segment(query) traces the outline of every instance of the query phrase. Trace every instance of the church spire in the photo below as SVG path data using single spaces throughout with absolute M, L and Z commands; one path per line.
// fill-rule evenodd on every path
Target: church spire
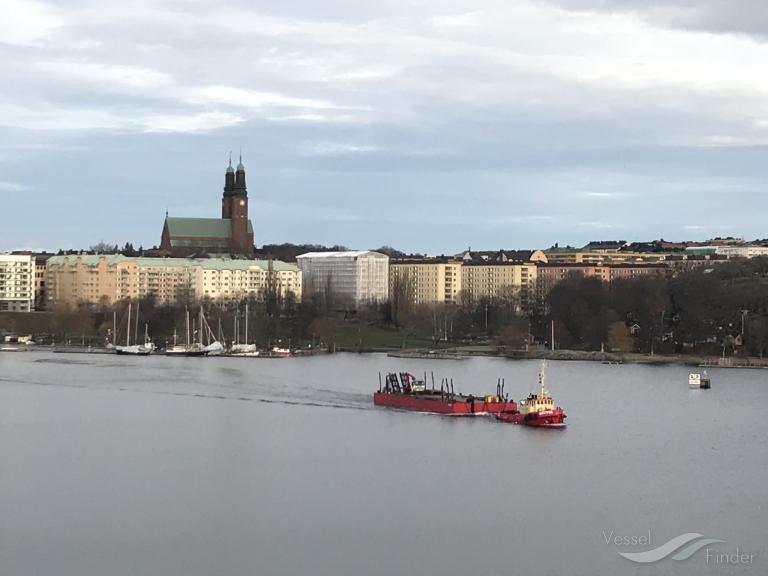
M 236 170 L 234 186 L 234 192 L 237 194 L 247 195 L 245 175 L 245 169 L 242 160 L 242 152 L 241 150 L 238 164 Z
M 226 170 L 225 179 L 224 195 L 227 196 L 233 195 L 235 187 L 235 172 L 232 166 L 231 152 L 230 150 L 229 160 L 229 164 Z

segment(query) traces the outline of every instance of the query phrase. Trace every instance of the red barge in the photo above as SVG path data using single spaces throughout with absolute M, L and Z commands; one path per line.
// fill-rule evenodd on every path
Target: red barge
M 506 400 L 503 395 L 503 383 L 497 383 L 497 394 L 493 396 L 479 396 L 454 393 L 452 382 L 443 381 L 439 390 L 427 388 L 425 380 L 419 380 L 409 373 L 390 373 L 386 375 L 384 384 L 374 395 L 374 405 L 413 411 L 451 415 L 472 416 L 476 415 L 499 414 L 505 412 L 511 412 L 516 410 L 515 402 Z
M 539 373 L 539 393 L 530 393 L 526 399 L 520 401 L 516 409 L 506 410 L 496 415 L 497 419 L 503 422 L 536 427 L 559 428 L 564 427 L 566 415 L 562 408 L 555 406 L 552 398 L 545 388 L 545 364 L 542 364 Z

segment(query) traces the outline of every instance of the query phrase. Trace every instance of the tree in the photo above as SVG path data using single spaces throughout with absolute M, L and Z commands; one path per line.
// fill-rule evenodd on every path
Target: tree
M 511 349 L 523 349 L 527 346 L 529 335 L 529 323 L 527 319 L 523 318 L 516 318 L 505 325 L 501 330 L 498 337 L 499 343 Z
M 384 245 L 379 248 L 371 250 L 379 253 L 385 254 L 391 258 L 402 258 L 406 256 L 405 253 L 390 246 Z
M 51 313 L 51 331 L 58 336 L 75 335 L 90 335 L 94 333 L 94 322 L 88 307 L 84 305 L 79 305 L 75 307 L 71 307 L 65 303 L 59 303 L 54 306 Z
M 308 329 L 310 334 L 313 338 L 317 337 L 322 345 L 323 344 L 331 351 L 335 348 L 336 328 L 336 324 L 335 320 L 327 318 L 318 318 L 311 323 Z
M 89 251 L 96 254 L 114 254 L 118 251 L 116 245 L 111 245 L 106 243 L 102 240 L 89 248 Z
M 565 279 L 554 286 L 550 291 L 547 298 L 551 317 L 561 328 L 558 332 L 557 339 L 561 346 L 573 346 L 580 349 L 600 349 L 606 338 L 608 323 L 607 293 L 604 284 L 600 279 L 593 277 L 572 276 Z M 572 339 L 569 343 L 562 335 L 568 334 Z
M 755 315 L 750 317 L 747 324 L 746 339 L 746 343 L 749 353 L 763 358 L 768 344 L 768 317 L 764 315 Z
M 615 352 L 631 352 L 634 344 L 633 338 L 628 327 L 627 327 L 623 321 L 616 320 L 610 323 L 608 328 L 607 343 L 608 351 Z
M 390 316 L 395 327 L 400 328 L 406 327 L 412 319 L 414 307 L 415 293 L 414 283 L 408 272 L 404 270 L 397 270 L 395 271 L 390 271 L 391 276 L 390 281 L 390 296 L 389 301 L 391 312 Z

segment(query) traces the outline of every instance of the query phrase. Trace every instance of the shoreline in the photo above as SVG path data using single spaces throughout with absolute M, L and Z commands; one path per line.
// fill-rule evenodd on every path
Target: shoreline
M 679 365 L 706 368 L 739 368 L 768 369 L 768 358 L 750 357 L 724 357 L 704 355 L 675 355 L 628 353 L 616 353 L 592 351 L 566 350 L 535 350 L 531 351 L 515 350 L 505 350 L 492 346 L 469 346 L 456 348 L 436 349 L 417 348 L 411 349 L 397 349 L 375 348 L 356 350 L 337 349 L 335 353 L 349 353 L 353 354 L 382 353 L 393 358 L 437 360 L 461 360 L 477 357 L 502 358 L 517 360 L 587 361 L 614 364 Z M 111 350 L 101 348 L 76 346 L 53 346 L 41 345 L 32 347 L 8 345 L 0 347 L 0 353 L 27 352 L 47 352 L 81 354 L 113 354 Z M 318 351 L 311 356 L 327 354 L 323 351 Z M 310 354 L 297 354 L 296 357 L 308 356 Z M 220 357 L 230 357 L 225 354 Z
M 750 357 L 724 357 L 704 355 L 671 355 L 631 353 L 615 353 L 591 351 L 566 350 L 506 351 L 490 347 L 458 347 L 454 349 L 434 350 L 414 349 L 389 352 L 387 356 L 401 358 L 442 359 L 457 360 L 481 356 L 519 360 L 588 361 L 609 364 L 685 365 L 706 368 L 712 367 L 725 368 L 768 368 L 768 358 Z

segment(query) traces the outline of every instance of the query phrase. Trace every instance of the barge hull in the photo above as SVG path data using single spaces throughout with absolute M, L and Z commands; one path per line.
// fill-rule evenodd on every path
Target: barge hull
M 395 393 L 374 392 L 374 405 L 413 411 L 452 415 L 462 415 L 467 416 L 496 414 L 515 409 L 515 402 L 487 402 L 482 398 L 476 398 L 473 402 L 464 397 L 460 399 L 452 399 L 436 394 L 432 397 L 424 395 L 399 394 Z

